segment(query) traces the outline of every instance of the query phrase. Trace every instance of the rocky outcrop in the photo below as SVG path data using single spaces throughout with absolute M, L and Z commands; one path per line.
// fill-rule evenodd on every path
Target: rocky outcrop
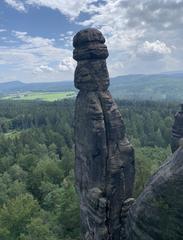
M 183 103 L 181 106 L 181 111 L 177 112 L 175 115 L 175 120 L 172 128 L 171 145 L 172 152 L 174 152 L 178 149 L 179 145 L 180 139 L 183 138 Z
M 79 91 L 76 101 L 75 112 L 75 149 L 76 155 L 75 166 L 76 188 L 80 198 L 81 220 L 81 239 L 86 240 L 117 240 L 122 239 L 122 233 L 124 229 L 124 224 L 122 210 L 124 207 L 124 201 L 132 196 L 135 170 L 134 169 L 134 150 L 125 135 L 125 128 L 123 120 L 117 106 L 108 90 L 109 84 L 109 77 L 106 64 L 106 59 L 108 56 L 108 52 L 103 35 L 97 29 L 86 29 L 76 34 L 73 41 L 74 48 L 73 57 L 78 62 L 75 72 L 75 86 Z
M 172 128 L 172 139 L 171 144 L 173 155 L 169 157 L 165 164 L 161 166 L 157 173 L 153 175 L 147 184 L 145 188 L 132 207 L 128 208 L 127 215 L 125 223 L 126 223 L 124 232 L 127 240 L 179 240 L 183 239 L 183 167 L 183 104 L 180 112 L 176 113 L 175 117 L 175 121 Z
M 130 209 L 127 217 L 126 228 L 127 240 L 179 240 L 183 239 L 183 172 L 183 148 L 181 145 L 178 149 L 149 181 L 144 190 L 135 203 Z

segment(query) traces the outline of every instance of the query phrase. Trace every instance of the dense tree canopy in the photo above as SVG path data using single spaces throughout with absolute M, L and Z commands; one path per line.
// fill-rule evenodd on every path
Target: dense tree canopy
M 63 240 L 79 239 L 79 212 L 78 201 L 74 186 L 74 138 L 73 134 L 74 118 L 74 104 L 72 100 L 49 103 L 45 102 L 31 102 L 1 101 L 0 104 L 0 239 L 7 240 Z M 116 101 L 120 108 L 126 125 L 127 133 L 135 148 L 136 152 L 136 167 L 137 171 L 135 193 L 135 197 L 141 192 L 149 176 L 154 173 L 166 158 L 170 151 L 169 145 L 170 141 L 170 133 L 174 112 L 175 114 L 176 104 L 152 102 L 140 102 Z

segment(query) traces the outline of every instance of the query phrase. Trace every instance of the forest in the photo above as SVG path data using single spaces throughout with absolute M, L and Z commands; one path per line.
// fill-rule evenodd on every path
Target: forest
M 79 211 L 78 200 L 74 185 L 74 100 L 68 99 L 66 100 L 52 102 L 32 101 L 17 101 L 5 100 L 0 101 L 0 239 L 5 240 L 79 240 Z M 159 167 L 166 159 L 170 152 L 170 136 L 174 115 L 179 108 L 177 103 L 145 101 L 138 101 L 116 100 L 119 107 L 126 126 L 127 136 L 134 145 L 136 156 L 136 179 L 134 197 L 138 196 L 144 187 L 147 180 Z

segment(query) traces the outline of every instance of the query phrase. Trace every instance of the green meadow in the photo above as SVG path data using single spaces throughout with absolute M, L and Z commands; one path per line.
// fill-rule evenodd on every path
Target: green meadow
M 13 130 L 15 131 L 9 131 L 8 133 L 4 133 L 4 137 L 12 139 L 15 139 L 17 136 L 18 138 L 21 133 L 21 131 L 17 131 Z
M 69 91 L 67 92 L 24 92 L 20 93 L 10 94 L 1 98 L 2 99 L 19 100 L 27 100 L 32 101 L 30 100 L 47 101 L 51 101 L 49 102 L 60 100 L 66 99 L 70 98 L 75 97 L 76 93 L 73 91 Z

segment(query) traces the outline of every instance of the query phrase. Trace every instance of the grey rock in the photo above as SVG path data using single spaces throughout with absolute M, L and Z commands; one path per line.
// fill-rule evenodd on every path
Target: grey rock
M 75 48 L 73 52 L 73 58 L 78 61 L 90 59 L 90 63 L 92 59 L 96 60 L 97 59 L 105 59 L 109 56 L 108 51 L 106 45 L 103 43 L 105 43 L 105 39 L 100 31 L 96 29 L 88 28 L 90 29 L 86 29 L 79 32 L 75 35 L 73 41 L 73 45 Z
M 80 90 L 76 99 L 75 110 L 75 168 L 76 188 L 80 198 L 81 220 L 81 239 L 86 240 L 117 240 L 121 239 L 121 233 L 124 229 L 123 224 L 124 224 L 122 210 L 125 200 L 132 197 L 135 171 L 134 162 L 134 151 L 125 134 L 125 128 L 123 120 L 117 106 L 108 90 L 109 82 L 109 77 L 106 64 L 106 59 L 108 55 L 107 47 L 104 44 L 105 40 L 101 32 L 95 29 L 87 29 L 77 33 L 74 39 L 73 44 L 75 48 L 73 54 L 74 59 L 78 62 L 75 73 L 75 87 Z
M 130 209 L 126 221 L 126 230 L 125 232 L 127 240 L 179 240 L 183 239 L 183 172 L 183 148 L 179 147 L 178 149 L 158 171 L 155 175 L 153 175 L 142 193 L 138 198 L 134 204 Z

